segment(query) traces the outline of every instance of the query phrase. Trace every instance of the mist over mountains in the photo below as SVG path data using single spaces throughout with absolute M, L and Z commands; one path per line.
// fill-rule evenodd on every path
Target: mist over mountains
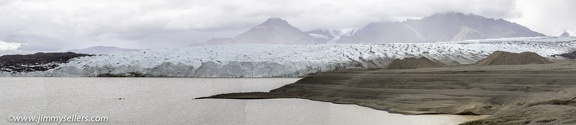
M 356 29 L 320 29 L 304 32 L 293 26 L 283 19 L 277 18 L 271 18 L 247 31 L 233 38 L 213 38 L 204 43 L 193 44 L 190 46 L 205 45 L 242 44 L 311 44 L 334 43 L 388 43 L 411 42 L 459 41 L 462 40 L 519 37 L 528 37 L 545 36 L 544 34 L 533 31 L 526 27 L 503 19 L 493 19 L 471 14 L 467 14 L 452 12 L 447 13 L 440 13 L 419 19 L 411 19 L 401 22 L 377 22 L 371 23 L 362 28 Z
M 68 51 L 77 53 L 90 54 L 105 54 L 121 52 L 125 52 L 138 51 L 137 49 L 129 49 L 116 47 L 110 46 L 94 46 L 90 47 L 81 49 L 77 49 L 69 50 Z

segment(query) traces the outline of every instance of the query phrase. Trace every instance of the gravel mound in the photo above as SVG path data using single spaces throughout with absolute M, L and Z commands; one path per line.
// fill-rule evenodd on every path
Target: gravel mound
M 531 52 L 515 53 L 500 51 L 495 51 L 490 55 L 486 58 L 477 62 L 476 65 L 484 66 L 491 65 L 516 65 L 535 64 L 547 64 L 552 62 L 549 60 L 535 53 Z
M 391 62 L 386 68 L 387 69 L 411 69 L 424 68 L 441 67 L 442 65 L 430 60 L 430 59 L 423 57 L 419 57 L 421 58 L 412 58 L 396 59 Z

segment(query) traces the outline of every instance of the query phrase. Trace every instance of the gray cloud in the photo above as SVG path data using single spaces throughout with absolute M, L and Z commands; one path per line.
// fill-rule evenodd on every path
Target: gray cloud
M 522 11 L 523 17 L 519 18 L 513 19 L 512 20 L 528 27 L 532 29 L 537 31 L 542 32 L 548 35 L 557 36 L 561 34 L 565 30 L 573 33 L 576 32 L 576 15 L 573 13 L 576 12 L 576 8 L 572 6 L 576 5 L 576 1 L 572 0 L 523 0 L 518 2 L 518 6 Z
M 262 22 L 270 17 L 281 17 L 303 30 L 308 30 L 321 28 L 330 29 L 360 28 L 370 22 L 383 21 L 400 21 L 411 18 L 420 18 L 434 13 L 451 11 L 476 14 L 494 18 L 512 19 L 522 24 L 527 24 L 532 28 L 547 33 L 552 29 L 562 26 L 548 27 L 541 25 L 546 23 L 532 19 L 533 13 L 526 10 L 527 3 L 547 3 L 548 0 L 528 0 L 524 1 L 508 0 L 367 0 L 236 0 L 174 0 L 152 1 L 122 0 L 28 0 L 24 1 L 0 1 L 0 40 L 24 43 L 19 49 L 26 50 L 61 50 L 85 47 L 96 45 L 109 45 L 130 48 L 155 48 L 178 47 L 195 42 L 202 42 L 212 37 L 232 37 Z M 541 12 L 554 7 L 557 4 L 551 4 L 549 8 L 542 8 Z M 550 16 L 550 18 L 563 18 L 560 16 Z M 559 10 L 567 14 L 571 11 Z M 568 0 L 563 0 L 563 2 L 575 2 Z M 576 28 L 565 26 L 572 29 Z M 568 3 L 563 4 L 572 5 Z

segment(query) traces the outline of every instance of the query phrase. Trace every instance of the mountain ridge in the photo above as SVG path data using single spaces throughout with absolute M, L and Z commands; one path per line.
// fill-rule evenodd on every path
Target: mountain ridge
M 344 43 L 375 43 L 398 42 L 422 42 L 445 41 L 455 41 L 475 39 L 507 38 L 510 37 L 528 37 L 545 36 L 544 34 L 533 31 L 526 27 L 503 19 L 498 19 L 488 18 L 472 14 L 466 14 L 454 12 L 449 12 L 447 13 L 439 13 L 420 19 L 410 19 L 400 22 L 377 22 L 371 23 L 359 30 L 355 36 L 346 37 L 337 42 Z
M 449 12 L 445 13 L 438 13 L 419 19 L 410 19 L 400 22 L 373 22 L 368 24 L 362 28 L 356 29 L 342 29 L 338 30 L 322 29 L 317 29 L 304 32 L 288 23 L 288 21 L 275 17 L 267 19 L 266 21 L 235 37 L 231 38 L 213 38 L 203 43 L 193 44 L 189 46 L 210 45 L 241 44 L 306 44 L 329 43 L 400 43 L 411 42 L 415 43 L 422 42 L 451 41 L 457 41 L 475 39 L 489 39 L 500 38 L 523 37 L 534 37 L 547 36 L 541 33 L 536 32 L 522 25 L 502 19 L 487 18 L 482 16 L 455 12 Z

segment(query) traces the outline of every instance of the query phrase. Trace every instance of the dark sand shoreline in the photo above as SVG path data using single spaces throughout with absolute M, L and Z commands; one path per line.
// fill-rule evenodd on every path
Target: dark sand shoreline
M 315 74 L 304 78 L 296 82 L 268 92 L 248 93 L 238 93 L 222 94 L 203 98 L 236 99 L 261 99 L 284 98 L 298 98 L 342 104 L 353 104 L 393 113 L 410 114 L 445 114 L 468 115 L 493 115 L 486 119 L 462 124 L 526 124 L 531 123 L 558 124 L 568 124 L 576 121 L 576 117 L 556 118 L 552 112 L 545 117 L 555 117 L 551 120 L 540 120 L 537 116 L 540 112 L 529 112 L 523 114 L 525 108 L 532 108 L 544 105 L 548 106 L 575 109 L 557 113 L 559 117 L 567 114 L 576 114 L 576 100 L 568 98 L 572 97 L 576 98 L 576 93 L 569 91 L 563 96 L 550 96 L 546 98 L 540 98 L 549 93 L 563 92 L 563 90 L 570 88 L 576 88 L 576 63 L 570 62 L 558 62 L 549 64 L 511 65 L 483 66 L 461 66 L 434 68 L 384 70 L 386 69 L 336 71 Z M 555 109 L 549 107 L 545 109 Z M 518 116 L 513 114 L 522 114 Z

